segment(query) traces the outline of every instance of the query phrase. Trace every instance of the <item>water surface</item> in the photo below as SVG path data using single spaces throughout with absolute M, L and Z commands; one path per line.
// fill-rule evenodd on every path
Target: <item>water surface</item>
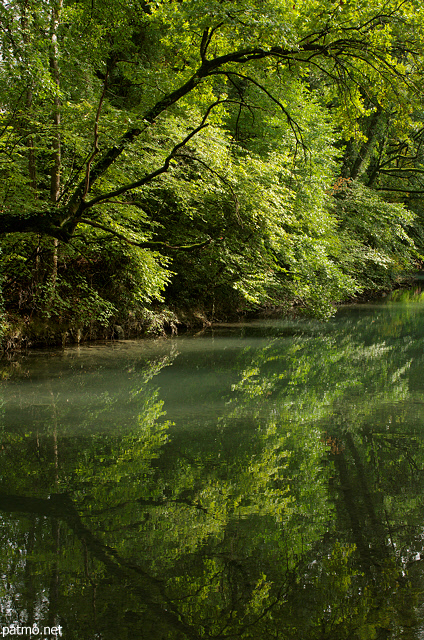
M 383 303 L 342 308 L 330 322 L 274 320 L 220 326 L 196 336 L 84 346 L 57 351 L 33 352 L 1 361 L 0 448 L 0 626 L 36 625 L 41 637 L 55 626 L 69 640 L 242 638 L 256 640 L 418 639 L 424 637 L 422 560 L 424 535 L 424 296 L 419 290 L 398 293 Z

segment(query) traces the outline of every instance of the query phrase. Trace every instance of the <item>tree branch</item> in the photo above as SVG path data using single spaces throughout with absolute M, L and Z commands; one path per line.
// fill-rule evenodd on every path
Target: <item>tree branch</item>
M 209 60 L 206 57 L 207 47 L 214 32 L 220 25 L 203 32 L 201 44 L 202 64 L 182 86 L 166 95 L 147 111 L 140 120 L 143 124 L 138 127 L 131 128 L 111 147 L 107 149 L 91 170 L 89 187 L 104 174 L 122 153 L 126 147 L 130 144 L 164 111 L 176 103 L 194 89 L 206 78 L 211 76 L 215 72 L 229 64 L 243 64 L 250 61 L 270 58 L 275 58 L 287 61 L 291 59 L 301 63 L 309 63 L 308 55 L 330 57 L 336 60 L 342 55 L 357 58 L 365 49 L 369 54 L 365 60 L 366 64 L 371 64 L 373 52 L 369 50 L 367 32 L 377 26 L 379 20 L 385 18 L 392 18 L 396 11 L 404 3 L 400 3 L 398 7 L 386 15 L 381 13 L 362 24 L 350 27 L 342 27 L 344 31 L 356 31 L 361 37 L 353 39 L 339 38 L 330 43 L 318 42 L 316 38 L 311 42 L 304 38 L 298 45 L 291 48 L 286 48 L 275 46 L 265 49 L 258 47 L 253 47 L 230 52 Z M 84 200 L 86 193 L 86 180 L 84 179 L 78 186 L 69 202 L 69 207 L 71 215 L 75 216 L 86 207 Z M 378 56 L 379 62 L 388 67 L 392 75 L 398 73 L 394 65 L 390 65 L 382 56 Z M 322 33 L 323 41 L 331 31 L 327 28 Z M 289 118 L 289 114 L 285 111 L 291 127 L 295 124 Z M 258 88 L 264 89 L 258 82 Z M 297 131 L 296 136 L 301 132 Z M 140 186 L 146 183 L 142 182 Z
M 97 222 L 88 219 L 80 218 L 78 222 L 84 224 L 103 230 L 128 244 L 142 248 L 158 249 L 163 248 L 172 250 L 191 251 L 203 248 L 212 242 L 212 238 L 210 237 L 206 240 L 201 242 L 188 245 L 171 245 L 162 241 L 147 241 L 139 242 L 130 239 L 122 233 L 117 231 L 112 228 Z
M 94 130 L 94 134 L 93 151 L 88 159 L 86 168 L 85 185 L 84 191 L 82 195 L 82 199 L 84 199 L 88 192 L 90 187 L 90 172 L 92 163 L 95 157 L 99 153 L 98 138 L 99 140 L 98 128 L 101 111 L 107 89 L 108 79 L 110 71 L 109 66 L 106 70 L 106 73 L 103 85 L 103 89 L 100 97 L 95 119 Z
M 411 194 L 424 194 L 424 186 L 422 190 L 403 189 L 399 188 L 379 187 L 373 187 L 373 190 L 378 191 L 378 190 L 383 191 L 387 191 L 404 193 Z
M 214 34 L 225 22 L 220 22 L 214 27 L 210 29 L 205 29 L 202 35 L 202 39 L 200 47 L 200 52 L 203 65 L 207 63 L 207 59 L 206 56 L 208 47 L 211 41 Z
M 399 167 L 398 168 L 394 167 L 393 168 L 385 169 L 381 168 L 378 170 L 382 173 L 391 174 L 395 174 L 395 177 L 399 177 L 401 176 L 396 176 L 396 174 L 401 173 L 401 174 L 410 173 L 415 173 L 424 174 L 424 169 L 421 169 L 413 167 L 407 168 L 408 167 L 403 168 Z
M 200 159 L 195 156 L 191 156 L 184 154 L 179 154 L 179 157 L 186 158 L 194 161 L 198 163 L 203 165 L 206 169 L 214 175 L 218 177 L 227 187 L 231 193 L 234 201 L 235 207 L 235 214 L 241 226 L 243 226 L 242 222 L 239 215 L 239 203 L 237 195 L 234 190 L 230 182 L 219 173 L 210 167 L 207 163 Z
M 139 180 L 127 184 L 117 189 L 95 197 L 83 205 L 82 210 L 84 211 L 106 200 L 109 200 L 128 191 L 141 187 L 150 182 L 163 173 L 168 171 L 171 161 L 177 154 L 179 150 L 185 146 L 193 137 L 203 129 L 209 126 L 206 121 L 213 108 L 220 104 L 227 102 L 227 100 L 218 100 L 209 106 L 200 124 L 194 129 L 181 141 L 175 145 L 169 154 L 165 159 L 163 165 L 154 171 L 148 174 Z
M 385 9 L 361 23 L 353 25 L 349 22 L 333 29 L 328 21 L 321 31 L 317 30 L 290 47 L 273 46 L 266 48 L 255 46 L 229 52 L 211 59 L 207 59 L 207 51 L 214 33 L 224 23 L 219 23 L 214 28 L 205 29 L 201 37 L 201 64 L 181 86 L 162 97 L 140 117 L 139 125 L 129 129 L 113 144 L 99 155 L 98 142 L 98 124 L 106 87 L 105 81 L 96 114 L 94 137 L 94 150 L 88 158 L 84 177 L 79 181 L 66 205 L 54 214 L 49 211 L 37 226 L 36 213 L 22 218 L 8 216 L 6 227 L 13 230 L 48 230 L 47 234 L 63 239 L 70 236 L 86 210 L 128 191 L 144 186 L 168 170 L 172 160 L 190 139 L 207 125 L 204 121 L 173 148 L 159 168 L 140 179 L 94 197 L 89 202 L 85 201 L 94 183 L 106 173 L 128 146 L 134 142 L 148 126 L 154 123 L 157 117 L 198 87 L 206 79 L 217 74 L 243 78 L 252 83 L 281 109 L 298 142 L 305 148 L 300 127 L 291 117 L 284 105 L 255 78 L 235 71 L 230 65 L 242 65 L 251 61 L 274 59 L 282 64 L 297 63 L 305 66 L 314 65 L 349 91 L 349 79 L 358 86 L 358 80 L 366 77 L 360 66 L 364 64 L 371 68 L 389 83 L 394 76 L 408 82 L 408 78 L 400 75 L 395 63 L 386 57 L 385 47 L 374 46 L 368 34 L 379 26 L 395 19 L 396 13 L 407 0 L 402 0 L 391 10 Z M 316 63 L 321 60 L 332 60 L 334 66 Z M 207 111 L 217 104 L 225 101 L 217 101 Z M 358 66 L 354 66 L 354 60 L 358 60 Z
M 212 75 L 214 71 L 227 64 L 232 63 L 242 64 L 251 60 L 257 60 L 272 57 L 282 58 L 293 57 L 297 59 L 305 52 L 312 51 L 323 53 L 328 51 L 328 45 L 314 45 L 306 44 L 301 47 L 296 47 L 292 49 L 285 49 L 281 47 L 272 47 L 267 50 L 257 47 L 244 49 L 219 56 L 211 60 L 204 60 L 201 65 L 189 79 L 180 87 L 165 96 L 146 112 L 141 120 L 144 125 L 129 129 L 114 146 L 105 151 L 103 156 L 91 170 L 90 186 L 103 175 L 122 153 L 126 147 L 130 144 L 164 111 L 176 103 L 200 84 L 202 80 Z M 69 202 L 70 215 L 77 215 L 80 207 L 85 208 L 83 197 L 85 190 L 85 180 L 79 184 Z
M 298 123 L 292 118 L 282 103 L 274 96 L 261 84 L 250 76 L 232 71 L 215 71 L 212 75 L 218 75 L 235 76 L 247 80 L 256 86 L 276 104 L 280 107 L 286 118 L 289 125 L 292 130 L 296 140 L 301 145 L 303 149 L 306 149 L 306 145 L 303 140 L 302 129 Z

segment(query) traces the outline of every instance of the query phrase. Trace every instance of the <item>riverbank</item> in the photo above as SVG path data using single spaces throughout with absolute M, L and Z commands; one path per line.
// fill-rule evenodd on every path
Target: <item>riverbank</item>
M 48 318 L 24 316 L 6 312 L 0 319 L 0 347 L 3 352 L 11 352 L 33 348 L 56 347 L 102 340 L 119 340 L 158 336 L 175 335 L 192 331 L 197 331 L 217 323 L 249 319 L 311 315 L 309 310 L 294 301 L 290 305 L 215 311 L 208 311 L 199 307 L 195 309 L 174 309 L 163 306 L 155 309 L 141 309 L 115 321 L 105 324 L 93 320 L 84 326 L 75 326 Z M 424 270 L 397 282 L 391 289 L 369 290 L 345 300 L 342 304 L 364 303 L 385 297 L 398 288 L 408 288 L 417 282 L 424 281 Z M 339 306 L 335 304 L 334 311 Z

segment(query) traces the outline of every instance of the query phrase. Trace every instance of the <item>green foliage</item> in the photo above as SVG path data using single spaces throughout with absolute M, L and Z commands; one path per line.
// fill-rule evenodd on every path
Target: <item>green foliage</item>
M 145 307 L 154 298 L 160 298 L 170 274 L 163 268 L 164 258 L 155 253 L 112 240 L 107 243 L 108 249 L 107 253 L 103 250 L 104 241 L 100 234 L 93 233 L 89 241 L 81 243 L 76 239 L 70 244 L 55 248 L 50 238 L 42 240 L 33 234 L 22 234 L 9 237 L 0 260 L 0 270 L 8 303 L 8 311 L 36 321 L 40 327 L 49 327 L 56 340 L 68 332 L 71 339 L 80 341 L 83 337 L 95 337 L 102 334 L 102 328 L 130 322 L 144 326 L 153 323 L 145 318 Z M 31 264 L 27 256 L 32 256 L 35 261 Z
M 416 260 L 420 257 L 413 238 L 416 225 L 416 219 L 413 213 L 407 210 L 403 204 L 386 202 L 375 192 L 360 183 L 350 183 L 337 193 L 335 212 L 340 221 L 339 228 L 341 242 L 350 249 L 344 256 L 340 256 L 343 268 L 349 273 L 353 274 L 361 288 L 372 290 L 390 288 L 397 279 L 405 273 L 413 269 Z
M 154 301 L 221 314 L 269 305 L 289 308 L 293 303 L 322 318 L 332 314 L 333 304 L 364 289 L 388 287 L 401 272 L 412 268 L 424 241 L 419 217 L 413 225 L 408 211 L 420 209 L 416 202 L 405 201 L 404 208 L 358 184 L 383 191 L 417 185 L 422 167 L 419 99 L 424 13 L 414 0 L 403 3 L 343 3 L 336 6 L 323 0 L 294 5 L 275 0 L 266 5 L 256 0 L 237 0 L 231 7 L 213 0 L 170 2 L 104 2 L 97 7 L 88 1 L 32 4 L 13 1 L 0 7 L 2 57 L 0 68 L 0 206 L 6 309 L 43 314 L 88 328 L 92 315 L 98 313 L 100 324 L 112 323 L 137 308 L 141 314 Z M 58 242 L 58 265 L 42 258 L 34 248 L 46 246 L 49 238 Z M 340 174 L 358 182 L 343 203 L 337 186 Z M 104 283 L 92 267 L 93 263 L 104 271 Z M 18 251 L 14 237 L 23 241 Z M 47 291 L 52 282 L 58 291 Z

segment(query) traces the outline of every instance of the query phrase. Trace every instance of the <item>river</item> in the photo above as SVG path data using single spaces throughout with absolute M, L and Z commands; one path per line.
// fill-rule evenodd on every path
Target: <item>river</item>
M 34 351 L 0 360 L 1 385 L 0 398 L 0 629 L 3 634 L 72 640 L 168 640 L 241 638 L 255 640 L 419 640 L 424 636 L 424 295 L 419 288 L 397 292 L 383 302 L 342 307 L 330 322 L 271 320 L 217 326 L 195 336 L 89 345 L 58 350 Z

